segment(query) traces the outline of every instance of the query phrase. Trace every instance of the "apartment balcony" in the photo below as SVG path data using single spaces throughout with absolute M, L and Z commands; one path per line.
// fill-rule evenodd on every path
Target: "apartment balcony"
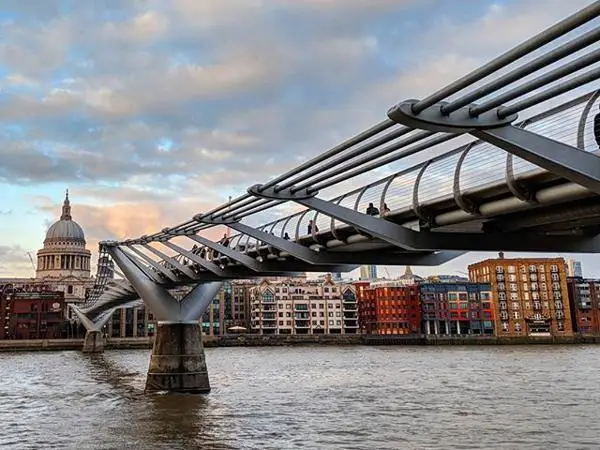
M 276 329 L 277 327 L 277 326 L 276 322 L 265 322 L 267 323 L 263 323 L 262 326 L 263 329 Z
M 296 328 L 310 328 L 310 321 L 304 320 L 296 320 L 295 327 Z

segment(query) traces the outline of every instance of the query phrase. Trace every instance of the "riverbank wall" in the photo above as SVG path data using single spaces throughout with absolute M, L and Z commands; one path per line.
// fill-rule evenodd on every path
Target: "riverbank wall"
M 203 336 L 204 347 L 240 347 L 312 345 L 426 345 L 430 346 L 465 345 L 539 345 L 600 344 L 600 336 L 578 335 L 567 337 L 533 337 L 529 336 L 505 338 L 490 336 L 466 336 L 462 337 L 454 336 L 418 336 L 338 335 L 251 335 Z M 81 350 L 83 346 L 83 339 L 53 339 L 51 340 L 0 340 L 0 352 L 47 351 Z M 138 338 L 110 338 L 106 340 L 105 349 L 151 349 L 153 344 L 153 337 L 140 337 Z

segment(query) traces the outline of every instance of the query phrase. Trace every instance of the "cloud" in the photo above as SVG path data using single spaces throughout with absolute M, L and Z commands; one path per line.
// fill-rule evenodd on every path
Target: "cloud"
M 31 189 L 45 190 L 66 184 L 81 196 L 74 199 L 74 213 L 85 226 L 89 242 L 153 232 L 210 208 L 255 183 L 266 181 L 385 118 L 386 110 L 398 101 L 426 95 L 589 2 L 552 0 L 541 9 L 538 2 L 501 3 L 485 0 L 474 6 L 437 1 L 339 0 L 242 0 L 234 1 L 160 0 L 91 2 L 48 0 L 33 8 L 28 2 L 6 0 L 0 24 L 0 181 L 30 195 Z M 29 199 L 43 218 L 54 218 L 60 198 Z

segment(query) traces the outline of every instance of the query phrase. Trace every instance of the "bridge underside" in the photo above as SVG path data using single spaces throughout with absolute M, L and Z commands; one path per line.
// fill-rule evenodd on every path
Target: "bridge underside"
M 141 298 L 159 319 L 159 330 L 151 360 L 148 390 L 208 391 L 209 385 L 197 321 L 213 299 L 223 280 L 286 276 L 301 272 L 347 272 L 362 264 L 387 265 L 438 265 L 471 251 L 499 251 L 569 253 L 596 253 L 600 251 L 600 122 L 590 113 L 599 105 L 600 91 L 590 92 L 517 122 L 519 113 L 600 79 L 600 49 L 582 55 L 576 53 L 600 41 L 600 26 L 582 27 L 600 17 L 600 2 L 595 2 L 462 78 L 423 99 L 402 101 L 391 108 L 383 121 L 273 180 L 248 188 L 247 193 L 183 223 L 137 239 L 100 242 L 100 257 L 104 262 L 98 272 L 97 281 L 85 305 L 76 312 L 90 332 L 95 332 L 114 308 Z M 346 191 L 344 182 L 382 171 L 392 174 Z M 426 151 L 435 156 L 399 171 L 392 164 Z M 237 233 L 216 243 L 202 234 L 217 227 Z M 301 209 L 293 214 L 273 220 L 274 208 L 288 203 Z M 185 298 L 177 301 L 169 291 L 180 286 L 195 286 Z M 120 280 L 111 280 L 105 262 L 112 260 L 120 270 Z M 92 349 L 99 344 L 90 337 Z M 452 149 L 447 144 L 459 141 Z

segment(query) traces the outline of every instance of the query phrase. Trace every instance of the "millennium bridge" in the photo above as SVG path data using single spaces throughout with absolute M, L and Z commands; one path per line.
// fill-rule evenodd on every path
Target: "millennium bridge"
M 424 98 L 394 102 L 381 122 L 270 181 L 249 187 L 244 194 L 187 221 L 135 239 L 100 242 L 97 280 L 85 303 L 72 307 L 87 331 L 83 351 L 102 351 L 101 329 L 117 307 L 143 301 L 156 316 L 158 323 L 146 384 L 147 391 L 209 392 L 210 387 L 198 321 L 220 288 L 222 280 L 282 275 L 300 272 L 347 272 L 362 264 L 409 265 L 438 265 L 469 251 L 600 252 L 600 128 L 598 80 L 600 76 L 600 2 L 595 2 L 459 79 Z M 205 236 L 230 229 L 234 234 L 217 242 Z M 171 290 L 185 285 L 192 288 L 184 298 L 176 299 Z M 106 260 L 115 262 L 117 278 L 112 280 Z

